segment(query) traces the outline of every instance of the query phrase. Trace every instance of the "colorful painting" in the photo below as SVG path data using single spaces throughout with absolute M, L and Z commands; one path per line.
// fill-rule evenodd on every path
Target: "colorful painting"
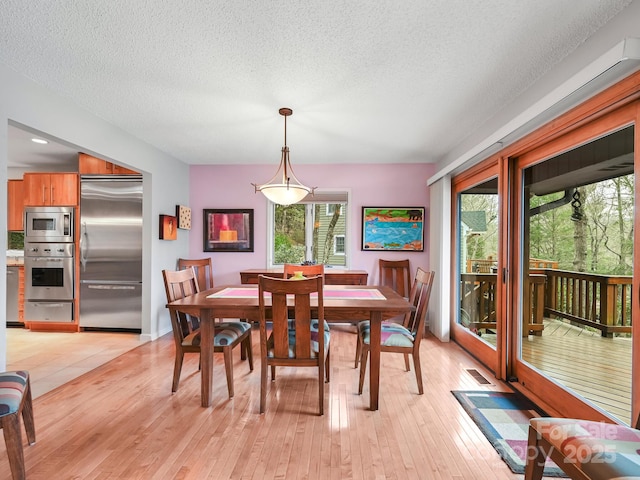
M 203 250 L 209 252 L 213 251 L 224 252 L 254 252 L 253 239 L 253 210 L 227 209 L 204 209 L 204 243 Z
M 375 251 L 424 251 L 424 207 L 362 207 L 362 250 Z

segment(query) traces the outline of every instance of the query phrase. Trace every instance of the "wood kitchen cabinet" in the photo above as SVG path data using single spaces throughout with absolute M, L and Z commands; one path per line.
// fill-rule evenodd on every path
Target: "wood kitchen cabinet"
M 78 203 L 78 175 L 75 173 L 25 173 L 23 177 L 24 183 L 24 206 L 76 206 Z
M 24 203 L 24 191 L 23 180 L 8 180 L 7 190 L 8 192 L 8 211 L 7 215 L 8 231 L 23 231 L 24 229 L 23 213 Z
M 138 174 L 138 172 L 134 171 L 113 163 L 83 153 L 79 153 L 79 167 L 78 169 L 80 174 L 123 175 Z

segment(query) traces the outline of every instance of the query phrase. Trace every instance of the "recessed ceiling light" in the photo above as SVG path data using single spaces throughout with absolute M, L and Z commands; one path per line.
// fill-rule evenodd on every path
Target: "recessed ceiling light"
M 32 138 L 31 141 L 35 143 L 42 144 L 48 144 L 48 141 L 43 139 L 37 138 Z

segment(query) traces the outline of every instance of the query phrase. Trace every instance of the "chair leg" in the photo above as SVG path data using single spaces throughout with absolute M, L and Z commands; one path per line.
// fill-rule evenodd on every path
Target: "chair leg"
M 261 360 L 261 369 L 260 392 L 260 412 L 261 414 L 265 412 L 266 399 L 267 387 L 267 377 L 268 367 L 266 358 L 262 357 Z
M 27 436 L 27 440 L 29 445 L 34 444 L 36 441 L 35 427 L 33 409 L 31 388 L 30 384 L 30 380 L 31 379 L 27 378 L 27 383 L 24 394 L 22 410 L 22 416 Z
M 413 360 L 417 383 L 418 388 L 418 392 L 421 396 L 423 393 L 423 383 L 422 378 L 421 365 L 419 355 L 419 351 L 417 348 L 413 353 Z M 408 354 L 405 354 L 405 359 L 408 359 Z
M 319 414 L 321 417 L 324 413 L 324 394 L 325 372 L 325 362 L 319 362 L 318 369 L 318 378 L 319 400 Z
M 249 335 L 243 342 L 243 344 L 245 348 L 246 355 L 249 365 L 250 371 L 253 371 L 254 366 L 253 363 L 253 357 L 251 339 L 251 335 Z
M 223 348 L 223 352 L 225 367 L 227 384 L 228 388 L 229 398 L 232 398 L 234 395 L 233 368 L 232 347 L 228 346 Z
M 367 359 L 368 353 L 368 348 L 363 345 L 362 347 L 362 351 L 360 359 L 360 370 L 359 383 L 358 394 L 362 394 L 364 381 L 366 370 Z
M 174 373 L 172 387 L 172 393 L 175 393 L 178 389 L 181 371 L 182 366 L 184 357 L 184 351 L 177 351 L 175 356 Z
M 357 340 L 355 358 L 354 364 L 354 368 L 358 368 L 358 361 L 359 363 L 362 348 L 361 344 L 361 340 L 359 332 L 357 332 Z
M 530 426 L 528 433 L 528 440 L 527 455 L 524 480 L 541 480 L 543 475 L 544 466 L 546 461 L 547 453 L 539 441 L 539 436 L 536 430 Z
M 405 368 L 407 372 L 410 371 L 409 354 L 404 354 L 405 366 Z
M 328 349 L 327 354 L 325 360 L 325 374 L 326 382 L 329 383 L 330 381 L 330 349 Z
M 271 380 L 272 382 L 275 381 L 276 377 L 276 370 L 274 365 L 272 365 L 271 368 Z
M 13 480 L 24 480 L 26 476 L 24 461 L 24 457 L 21 434 L 21 427 L 19 421 L 19 412 L 2 417 L 1 421 L 2 425 L 11 472 Z

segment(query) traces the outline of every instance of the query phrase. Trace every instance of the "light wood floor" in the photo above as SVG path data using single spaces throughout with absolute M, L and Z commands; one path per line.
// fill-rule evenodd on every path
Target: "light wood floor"
M 279 368 L 277 381 L 269 386 L 266 414 L 259 415 L 259 359 L 253 372 L 239 359 L 239 351 L 234 352 L 235 398 L 228 399 L 221 354 L 215 356 L 213 407 L 201 408 L 197 355 L 187 356 L 178 393 L 170 394 L 174 351 L 170 335 L 131 350 L 34 400 L 37 443 L 24 449 L 28 479 L 286 479 L 520 479 L 522 475 L 513 474 L 451 394 L 451 390 L 508 390 L 456 345 L 429 338 L 422 342 L 425 394 L 417 395 L 414 372 L 404 372 L 402 356 L 383 354 L 382 362 L 380 411 L 368 411 L 368 385 L 363 396 L 357 395 L 358 371 L 352 367 L 356 339 L 352 327 L 332 327 L 332 361 L 331 382 L 326 387 L 325 416 L 317 416 L 317 383 L 312 369 Z M 0 447 L 0 479 L 10 479 L 3 441 Z M 476 369 L 493 384 L 481 386 L 466 369 Z M 258 356 L 258 333 L 253 331 L 254 353 Z
M 53 332 L 35 332 L 21 328 L 7 328 L 7 370 L 29 370 L 31 379 L 32 391 L 34 399 L 60 386 L 142 344 L 137 334 L 104 332 L 83 332 L 75 333 Z

